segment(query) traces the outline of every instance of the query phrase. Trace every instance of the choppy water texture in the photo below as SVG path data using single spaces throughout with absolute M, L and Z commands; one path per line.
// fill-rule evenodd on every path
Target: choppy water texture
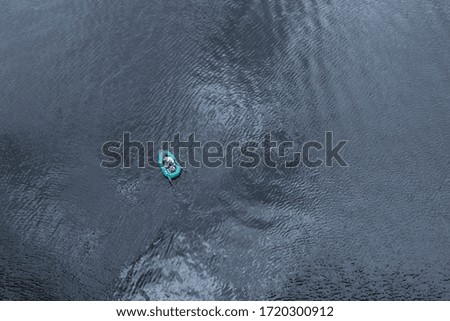
M 346 0 L 252 1 L 137 1 L 0 0 L 0 298 L 5 299 L 438 299 L 450 299 L 449 127 L 450 121 L 450 5 L 447 0 L 353 1 Z M 161 141 L 180 131 L 183 136 L 194 131 L 200 140 L 216 139 L 222 141 L 258 139 L 268 131 L 278 140 L 323 140 L 325 130 L 334 130 L 335 138 L 350 140 L 342 153 L 350 168 L 246 169 L 193 169 L 177 181 L 173 192 L 156 169 L 105 169 L 100 167 L 102 142 L 120 139 L 123 130 L 131 132 L 134 139 Z

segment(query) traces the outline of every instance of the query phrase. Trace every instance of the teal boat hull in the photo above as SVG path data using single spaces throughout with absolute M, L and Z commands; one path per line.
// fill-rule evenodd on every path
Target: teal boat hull
M 160 151 L 158 155 L 158 164 L 164 176 L 169 179 L 174 179 L 181 175 L 182 169 L 176 158 L 170 151 L 166 150 L 164 151 Z M 173 172 L 169 172 L 164 166 L 164 161 L 163 163 L 164 155 L 165 154 L 169 155 L 168 156 L 173 158 L 176 165 L 176 170 Z

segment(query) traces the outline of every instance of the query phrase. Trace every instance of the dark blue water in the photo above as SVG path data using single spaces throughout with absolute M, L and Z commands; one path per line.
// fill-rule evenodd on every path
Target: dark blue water
M 0 299 L 318 299 L 450 299 L 450 161 L 450 5 L 447 0 L 363 1 L 143 1 L 0 0 Z M 269 131 L 278 140 L 322 140 L 326 130 L 333 131 L 336 138 L 350 140 L 342 153 L 350 167 L 289 169 L 193 168 L 178 180 L 173 191 L 156 169 L 101 169 L 101 144 L 121 138 L 123 131 L 131 131 L 133 139 L 159 141 L 194 132 L 199 140 L 256 140 Z

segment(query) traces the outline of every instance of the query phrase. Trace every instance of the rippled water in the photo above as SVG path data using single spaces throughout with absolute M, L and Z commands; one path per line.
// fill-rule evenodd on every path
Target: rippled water
M 450 91 L 450 3 L 444 0 L 316 1 L 136 1 L 0 0 L 0 203 L 0 299 L 442 299 L 450 300 L 450 181 L 449 177 Z M 259 139 L 267 131 L 279 140 L 322 140 L 325 130 L 333 130 L 336 138 L 350 140 L 342 153 L 351 167 L 279 169 L 260 167 L 254 170 L 238 168 L 190 169 L 172 191 L 156 169 L 105 169 L 100 167 L 102 142 L 120 139 L 123 131 L 131 131 L 133 139 L 161 141 L 181 132 L 183 136 L 195 131 L 197 139 L 222 141 Z

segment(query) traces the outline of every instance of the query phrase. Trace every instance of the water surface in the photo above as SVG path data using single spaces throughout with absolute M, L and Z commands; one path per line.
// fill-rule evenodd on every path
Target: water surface
M 88 300 L 97 299 L 251 299 L 450 299 L 449 143 L 450 125 L 450 4 L 445 0 L 363 1 L 169 1 L 1 0 L 0 17 L 0 299 Z M 275 139 L 296 141 L 321 140 L 328 129 L 338 138 L 350 140 L 342 153 L 351 167 L 275 169 L 262 166 L 252 170 L 240 168 L 192 169 L 177 182 L 173 193 L 156 169 L 102 169 L 100 147 L 107 140 L 119 140 L 125 130 L 135 139 L 159 141 L 194 132 L 199 140 L 255 140 L 270 131 Z

